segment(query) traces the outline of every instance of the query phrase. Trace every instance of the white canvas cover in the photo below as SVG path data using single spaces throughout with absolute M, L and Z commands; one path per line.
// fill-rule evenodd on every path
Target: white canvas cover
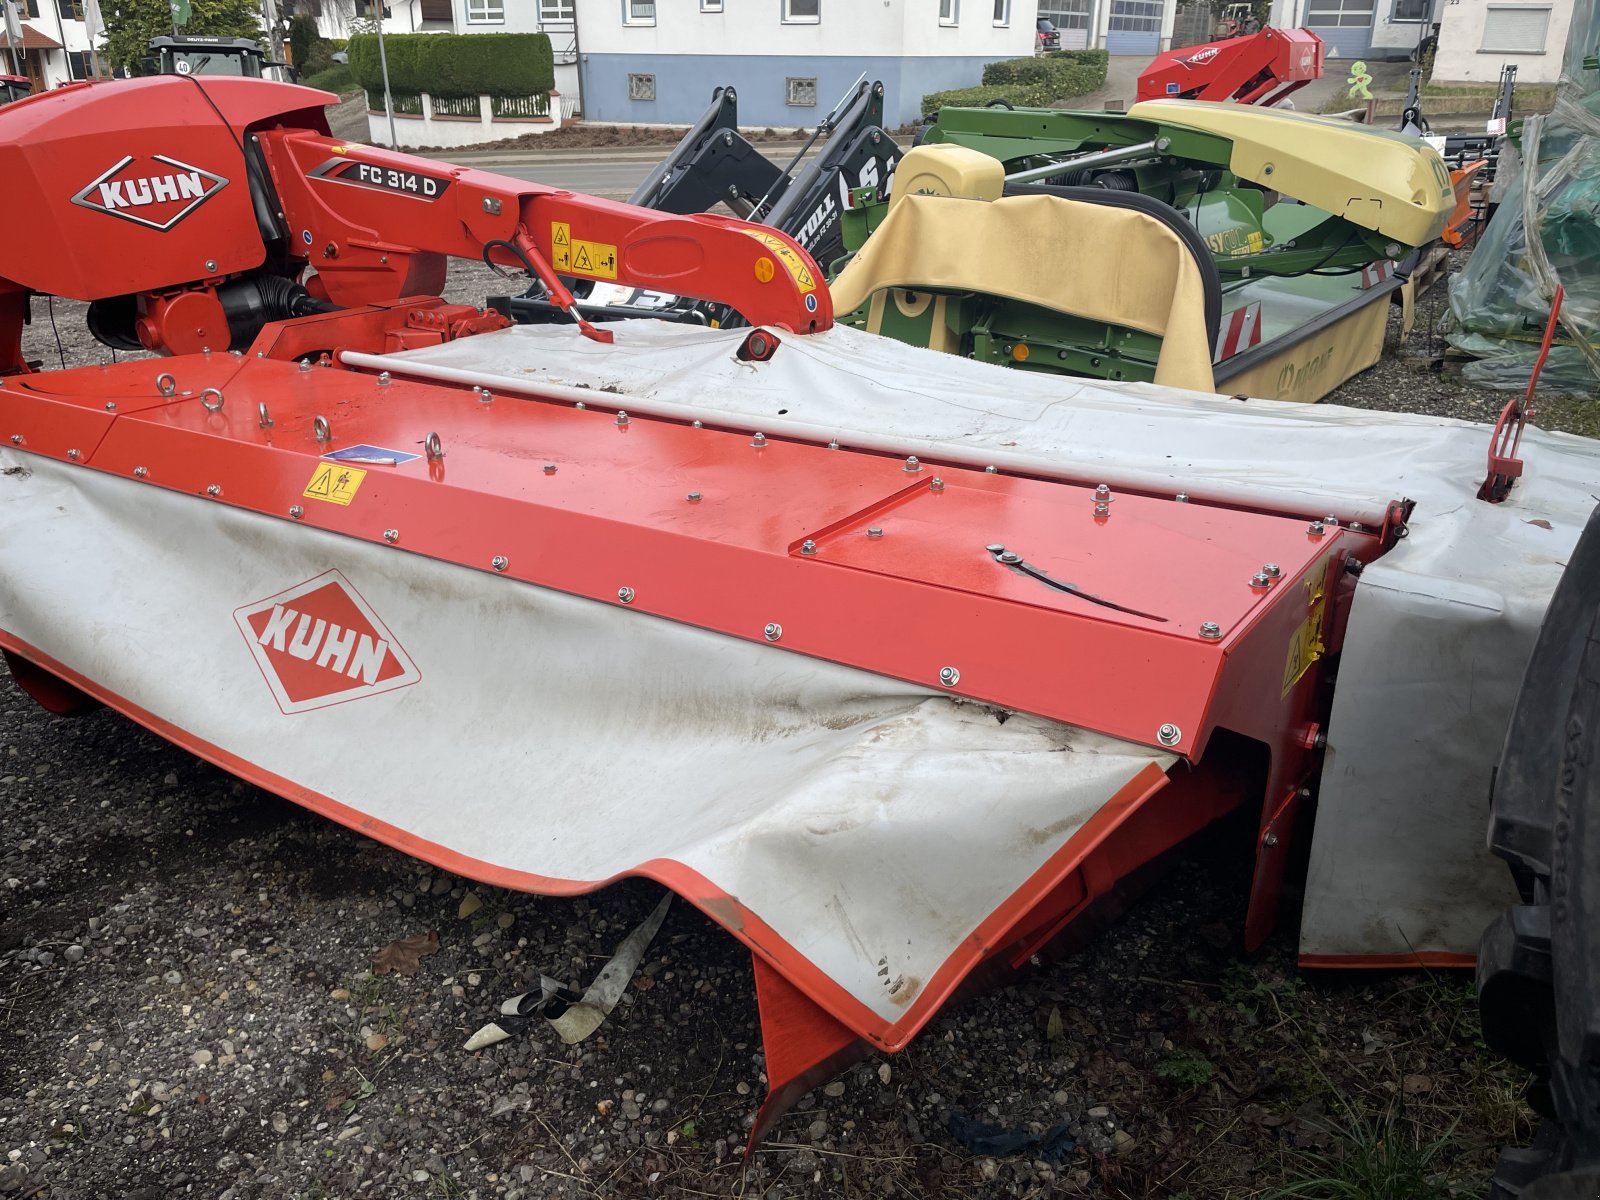
M 739 362 L 735 353 L 744 333 L 634 321 L 618 328 L 615 348 L 596 344 L 566 326 L 522 327 L 394 356 L 346 355 L 346 362 L 484 385 L 503 393 L 529 388 L 589 401 L 900 453 L 1217 499 L 1287 512 L 1378 523 L 1391 500 L 1415 500 L 1409 536 L 1360 576 L 1339 673 L 1318 810 L 1301 945 L 1306 956 L 1409 957 L 1416 953 L 1472 954 L 1483 925 L 1512 895 L 1507 871 L 1485 848 L 1489 776 L 1543 611 L 1600 489 L 1600 443 L 1530 428 L 1521 445 L 1527 471 L 1503 505 L 1477 501 L 1490 437 L 1487 426 L 1428 416 L 1262 401 L 1003 370 L 840 328 L 808 337 L 788 336 L 768 363 Z

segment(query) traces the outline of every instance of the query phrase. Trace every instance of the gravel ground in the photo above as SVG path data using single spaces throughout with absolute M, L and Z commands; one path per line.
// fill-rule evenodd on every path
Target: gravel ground
M 1426 1196 L 1482 1195 L 1495 1146 L 1531 1136 L 1515 1077 L 1482 1049 L 1467 978 L 1297 972 L 1292 920 L 1255 956 L 1238 947 L 1246 887 L 1241 829 L 1221 829 L 1097 939 L 1013 987 L 949 1008 L 900 1056 L 865 1062 L 801 1102 L 742 1177 L 738 1149 L 765 1082 L 748 955 L 688 905 L 675 905 L 622 1003 L 592 1040 L 570 1049 L 542 1029 L 471 1055 L 461 1045 L 503 999 L 546 973 L 584 983 L 661 894 L 653 884 L 630 882 L 581 900 L 552 900 L 476 888 L 230 778 L 109 712 L 52 719 L 0 674 L 0 1197 L 265 1200 L 278 1197 L 989 1196 L 1250 1197 L 1324 1173 L 1331 1156 L 1375 1142 L 1428 1159 Z M 1485 419 L 1506 399 L 1401 361 L 1423 347 L 1443 288 L 1425 303 L 1418 334 L 1334 397 L 1345 403 Z M 951 1113 L 1038 1132 L 1064 1122 L 1077 1148 L 1058 1161 L 973 1155 L 946 1132 Z M 391 941 L 432 930 L 441 946 L 413 976 L 371 974 L 371 956 Z M 82 332 L 78 306 L 57 305 L 62 353 L 71 362 L 110 361 Z M 57 345 L 44 314 L 26 336 L 31 355 L 55 361 Z M 469 267 L 453 283 L 475 297 L 485 285 Z

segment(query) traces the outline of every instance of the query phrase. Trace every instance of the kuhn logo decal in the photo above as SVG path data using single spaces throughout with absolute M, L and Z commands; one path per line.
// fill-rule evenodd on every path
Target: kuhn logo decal
M 224 177 L 162 155 L 136 157 L 129 155 L 94 180 L 71 199 L 74 204 L 128 220 L 158 231 L 168 231 L 229 182 Z
M 1192 68 L 1206 63 L 1217 57 L 1219 50 L 1215 47 L 1209 47 L 1179 60 L 1182 65 Z
M 421 673 L 374 611 L 339 571 L 333 569 L 311 580 L 235 611 L 235 620 L 283 713 L 292 714 L 403 688 L 419 681 Z

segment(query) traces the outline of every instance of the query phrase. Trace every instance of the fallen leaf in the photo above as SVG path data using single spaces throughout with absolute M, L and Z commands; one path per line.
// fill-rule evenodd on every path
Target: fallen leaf
M 647 991 L 655 986 L 655 980 L 650 976 L 641 974 L 635 977 L 631 985 L 638 991 Z
M 1056 1043 L 1064 1039 L 1063 1019 L 1059 1007 L 1052 1007 L 1046 1025 L 1046 1037 L 1049 1042 Z
M 596 1105 L 597 1112 L 602 1116 L 607 1115 L 612 1111 L 613 1105 L 613 1101 L 606 1099 L 601 1099 Z
M 323 1108 L 323 1112 L 331 1112 L 340 1107 L 349 1097 L 348 1092 L 340 1090 L 333 1092 L 325 1102 Z
M 331 1082 L 335 1077 L 335 1073 L 330 1069 L 326 1069 L 322 1074 L 321 1078 L 323 1082 Z
M 477 912 L 482 906 L 482 901 L 476 894 L 468 892 L 461 901 L 458 908 L 458 918 L 465 919 Z
M 369 1050 L 375 1052 L 382 1050 L 388 1044 L 386 1035 L 380 1032 L 375 1032 L 368 1036 L 365 1043 Z
M 1544 519 L 1528 519 L 1525 523 L 1547 530 L 1552 530 L 1553 527 L 1549 521 Z
M 200 1092 L 195 1097 L 194 1102 L 198 1105 L 205 1105 L 209 1104 L 210 1098 L 208 1092 Z
M 508 929 L 512 926 L 515 920 L 514 914 L 507 912 L 502 912 L 496 919 L 497 927 L 503 930 Z
M 372 973 L 379 976 L 394 972 L 401 975 L 410 976 L 418 973 L 421 958 L 434 953 L 439 949 L 439 937 L 437 929 L 424 934 L 415 934 L 392 942 L 380 949 L 372 958 Z
M 1406 1095 L 1418 1095 L 1431 1091 L 1434 1085 L 1430 1077 L 1419 1074 L 1409 1074 L 1404 1076 L 1402 1083 L 1402 1089 Z

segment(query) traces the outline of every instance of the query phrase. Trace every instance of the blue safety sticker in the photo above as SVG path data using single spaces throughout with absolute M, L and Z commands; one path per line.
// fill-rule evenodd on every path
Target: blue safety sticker
M 805 303 L 808 311 L 815 312 L 817 307 L 817 302 L 815 294 L 809 293 L 805 297 Z
M 1180 89 L 1179 85 L 1176 83 L 1168 83 L 1166 86 L 1166 93 L 1169 95 L 1174 95 L 1179 93 Z
M 399 465 L 420 458 L 421 455 L 373 445 L 362 444 L 323 454 L 323 459 L 346 463 L 366 465 Z

